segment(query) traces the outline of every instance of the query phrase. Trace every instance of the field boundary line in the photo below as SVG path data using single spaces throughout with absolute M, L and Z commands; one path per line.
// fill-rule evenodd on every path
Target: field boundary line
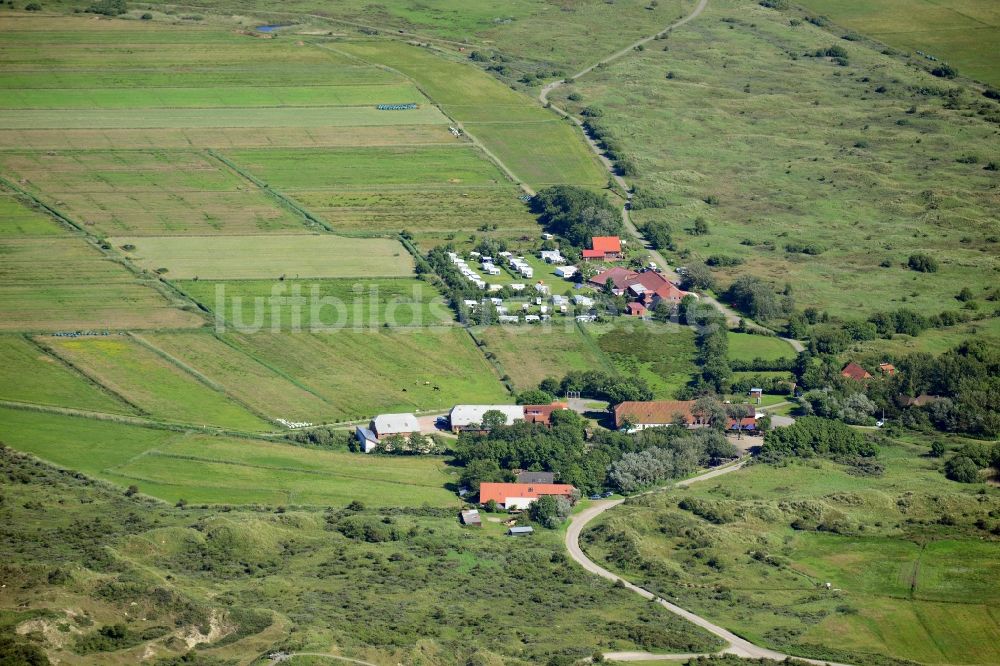
M 526 193 L 533 196 L 535 192 L 502 161 L 477 138 L 462 126 L 463 124 L 447 112 L 423 87 L 420 82 L 402 72 L 382 63 L 371 62 L 352 54 L 341 51 L 326 44 L 310 41 L 309 43 L 321 49 L 330 51 L 375 67 L 381 68 L 399 75 L 412 83 L 422 95 L 426 97 L 434 106 L 444 116 L 469 139 L 470 143 L 483 154 L 513 183 L 519 187 Z
M 267 183 L 261 180 L 211 148 L 206 148 L 204 152 L 211 157 L 220 162 L 238 175 L 250 182 L 266 195 L 269 195 L 285 207 L 310 222 L 331 233 L 336 233 L 333 228 L 284 194 L 274 189 Z
M 487 346 L 485 342 L 478 338 L 471 326 L 465 325 L 464 329 L 472 340 L 474 345 L 496 374 L 497 378 L 511 396 L 515 396 L 516 392 L 513 387 L 512 380 L 504 380 L 503 377 L 509 376 L 502 364 L 497 355 L 493 353 L 493 358 L 490 358 L 484 350 Z
M 42 404 L 0 399 L 0 407 L 34 412 L 56 414 L 70 417 L 119 423 L 119 424 L 182 433 L 196 432 L 208 435 L 222 435 L 235 438 L 274 443 L 273 437 L 283 437 L 285 433 L 254 433 L 172 421 L 161 421 L 147 417 L 124 415 L 65 407 L 51 406 Z
M 150 287 L 164 299 L 169 307 L 183 311 L 185 307 L 194 306 L 203 316 L 208 312 L 200 305 L 159 275 L 153 277 L 147 272 L 134 264 L 125 257 L 110 249 L 106 249 L 103 241 L 67 215 L 0 175 L 0 183 L 20 194 L 41 208 L 60 223 L 71 227 L 82 234 L 82 239 L 94 248 L 102 257 L 123 267 L 131 273 L 139 286 Z
M 19 334 L 28 344 L 37 349 L 47 357 L 66 368 L 71 373 L 101 392 L 114 398 L 130 409 L 135 410 L 139 415 L 146 414 L 142 408 L 133 403 L 124 396 L 104 385 L 94 380 L 71 362 L 59 355 L 52 349 L 28 333 Z M 34 405 L 43 403 L 30 403 Z M 59 407 L 57 404 L 52 406 Z
M 279 425 L 277 421 L 228 391 L 225 385 L 216 382 L 180 359 L 161 349 L 140 335 L 129 331 L 128 336 L 139 344 L 166 361 L 190 375 L 206 386 L 246 409 L 251 413 L 274 425 Z
M 332 409 L 336 409 L 336 406 L 323 396 L 307 385 L 300 382 L 298 380 L 254 355 L 237 344 L 226 339 L 217 332 L 213 332 L 213 336 L 223 344 L 229 347 L 240 354 L 249 358 L 256 363 L 288 381 L 293 385 L 321 400 L 324 404 L 329 405 Z
M 54 358 L 83 377 L 90 383 L 99 387 L 105 392 L 114 396 L 126 405 L 134 409 L 139 417 L 152 419 L 152 414 L 125 396 L 125 395 L 106 385 L 80 367 L 71 360 L 62 355 L 53 347 L 39 340 L 32 339 L 33 343 L 48 355 Z
M 585 345 L 595 354 L 604 366 L 606 370 L 613 374 L 621 374 L 611 360 L 599 346 L 597 342 L 583 324 L 582 322 L 576 320 L 575 325 L 583 340 Z

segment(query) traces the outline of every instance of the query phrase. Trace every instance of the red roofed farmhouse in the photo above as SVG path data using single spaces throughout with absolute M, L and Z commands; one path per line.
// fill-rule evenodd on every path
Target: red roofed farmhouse
M 497 483 L 493 482 L 484 482 L 480 484 L 479 498 L 481 503 L 486 503 L 492 500 L 506 509 L 525 509 L 540 497 L 547 495 L 560 496 L 570 498 L 576 490 L 574 486 L 566 484 Z
M 872 378 L 872 375 L 860 365 L 852 361 L 845 365 L 840 374 L 845 377 L 857 381 L 863 381 Z
M 592 259 L 603 260 L 616 260 L 622 258 L 621 242 L 619 236 L 596 236 L 592 238 L 592 249 L 582 251 L 582 257 L 588 260 Z

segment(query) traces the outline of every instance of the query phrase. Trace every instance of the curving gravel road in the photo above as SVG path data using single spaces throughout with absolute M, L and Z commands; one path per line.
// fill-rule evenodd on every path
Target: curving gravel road
M 702 628 L 727 642 L 729 646 L 720 652 L 747 658 L 766 658 L 779 661 L 786 659 L 789 655 L 756 645 L 736 635 L 724 628 L 704 618 L 661 598 L 645 589 L 633 584 L 590 560 L 580 547 L 579 539 L 582 532 L 590 522 L 608 510 L 622 503 L 623 499 L 596 501 L 590 506 L 572 517 L 566 533 L 565 542 L 570 557 L 588 571 L 608 580 L 621 583 L 629 590 L 648 600 L 654 600 L 669 611 Z M 681 659 L 699 655 L 661 655 L 641 652 L 607 653 L 605 658 L 621 661 L 647 661 L 655 659 Z M 686 486 L 730 473 L 742 468 L 745 462 L 741 461 L 731 465 L 710 470 L 700 475 L 677 482 L 676 486 Z M 795 657 L 795 659 L 820 666 L 849 666 L 838 663 Z

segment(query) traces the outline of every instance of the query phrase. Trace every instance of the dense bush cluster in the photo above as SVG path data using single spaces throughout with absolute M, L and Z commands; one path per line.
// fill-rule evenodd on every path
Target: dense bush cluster
M 621 215 L 604 196 L 585 188 L 566 185 L 557 185 L 539 191 L 532 199 L 531 203 L 533 212 L 538 215 L 541 223 L 551 232 L 563 238 L 575 247 L 584 248 L 588 246 L 593 236 L 608 236 L 621 235 L 623 231 Z
M 840 422 L 813 416 L 799 418 L 792 426 L 774 429 L 766 434 L 761 453 L 762 459 L 769 460 L 778 459 L 787 455 L 802 457 L 818 456 L 829 457 L 849 456 L 854 455 L 869 457 L 877 455 L 878 449 L 870 439 L 860 432 Z

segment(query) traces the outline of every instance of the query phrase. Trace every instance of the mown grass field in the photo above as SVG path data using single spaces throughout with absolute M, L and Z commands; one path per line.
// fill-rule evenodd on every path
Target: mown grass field
M 130 259 L 143 268 L 154 272 L 165 267 L 164 276 L 178 280 L 204 279 L 209 280 L 231 279 L 238 280 L 261 278 L 276 279 L 283 278 L 401 277 L 413 275 L 413 258 L 397 240 L 381 238 L 350 238 L 323 234 L 319 235 L 114 237 L 109 240 L 125 252 Z M 135 249 L 123 250 L 126 245 Z
M 690 328 L 674 324 L 659 324 L 631 321 L 626 323 L 608 327 L 600 334 L 599 347 L 611 360 L 617 370 L 625 375 L 641 377 L 649 383 L 656 399 L 673 399 L 677 391 L 687 385 L 698 370 L 695 361 L 696 350 L 694 345 L 695 335 Z
M 304 281 L 298 280 L 271 281 L 257 280 L 223 281 L 182 281 L 175 284 L 186 294 L 212 312 L 217 323 L 221 321 L 237 329 L 321 330 L 327 328 L 392 326 L 405 327 L 451 325 L 455 316 L 446 301 L 436 289 L 426 282 L 412 278 L 387 278 L 383 279 L 349 279 Z
M 38 210 L 34 209 L 26 202 L 19 197 L 0 188 L 0 236 L 20 237 L 37 236 L 58 236 L 66 234 L 66 229 L 62 228 L 55 220 Z
M 506 165 L 516 176 L 535 188 L 561 183 L 600 187 L 607 183 L 606 175 L 575 129 L 525 95 L 514 92 L 482 71 L 468 64 L 440 57 L 425 49 L 402 43 L 384 42 L 336 42 L 334 47 L 368 61 L 387 65 L 414 79 L 435 103 L 464 126 Z
M 886 654 L 923 663 L 988 664 L 997 661 L 996 637 L 1000 636 L 1000 620 L 993 611 L 998 601 L 1000 543 L 990 539 L 975 523 L 997 509 L 1000 494 L 984 485 L 965 486 L 947 480 L 922 446 L 900 442 L 883 450 L 884 477 L 854 477 L 832 462 L 806 461 L 783 467 L 757 465 L 713 481 L 639 500 L 611 513 L 605 527 L 589 533 L 587 552 L 618 564 L 634 545 L 635 559 L 626 567 L 644 586 L 678 599 L 679 603 L 752 640 L 805 656 L 835 658 L 850 660 L 852 653 Z M 837 532 L 789 526 L 796 519 L 808 524 L 840 524 Z M 698 505 L 714 522 L 677 506 L 683 498 Z M 721 597 L 711 591 L 721 586 L 728 591 Z
M 596 370 L 605 370 L 611 367 L 609 359 L 604 356 L 594 340 L 585 338 L 573 320 L 546 326 L 493 326 L 476 329 L 476 336 L 485 343 L 483 350 L 494 355 L 515 388 L 520 391 L 537 388 L 541 381 L 549 377 L 560 379 L 569 371 Z
M 66 365 L 23 336 L 3 335 L 0 339 L 0 399 L 54 406 L 125 414 L 134 413 L 134 409 Z
M 857 42 L 850 42 L 805 22 L 791 27 L 788 14 L 740 0 L 713 1 L 697 21 L 560 91 L 560 102 L 575 91 L 583 97 L 573 108 L 594 104 L 605 109 L 604 122 L 637 164 L 637 186 L 666 197 L 666 207 L 636 212 L 637 222 L 654 219 L 671 222 L 678 248 L 701 260 L 718 254 L 743 258 L 746 264 L 718 272 L 723 287 L 740 274 L 760 275 L 780 290 L 789 282 L 798 308 L 813 306 L 847 318 L 903 307 L 925 312 L 958 307 L 953 298 L 964 285 L 979 293 L 994 284 L 998 210 L 995 173 L 984 169 L 995 144 L 995 126 L 976 115 L 980 96 L 967 93 L 954 110 L 938 92 L 954 86 Z M 906 267 L 908 256 L 921 251 L 935 257 L 941 266 L 936 273 L 918 273 Z M 835 44 L 848 52 L 848 66 L 806 55 Z M 706 219 L 711 233 L 694 237 L 684 232 L 699 215 Z M 822 253 L 812 256 L 790 251 L 785 246 L 812 243 Z
M 778 338 L 764 336 L 730 332 L 727 336 L 729 359 L 749 361 L 759 358 L 767 360 L 774 360 L 786 358 L 794 358 L 797 354 L 788 343 Z
M 0 268 L 0 329 L 8 331 L 56 331 L 94 329 L 123 329 L 178 328 L 199 326 L 205 321 L 196 314 L 173 307 L 170 300 L 149 283 L 138 279 L 123 266 L 110 260 L 80 238 L 7 238 L 0 238 L 0 252 L 5 258 Z
M 0 153 L 0 170 L 29 191 L 97 235 L 160 235 L 268 233 L 304 233 L 309 230 L 301 217 L 282 207 L 254 186 L 219 162 L 202 153 L 189 151 L 87 151 Z
M 313 450 L 259 440 L 228 438 L 144 428 L 105 421 L 0 408 L 0 432 L 6 445 L 33 454 L 58 465 L 83 472 L 123 487 L 136 483 L 144 493 L 173 503 L 181 499 L 197 503 L 226 504 L 263 504 L 344 505 L 355 500 L 378 507 L 410 505 L 453 506 L 458 500 L 443 486 L 451 479 L 441 458 L 381 458 L 343 452 Z
M 133 339 L 126 336 L 68 338 L 40 337 L 42 343 L 91 379 L 154 418 L 197 425 L 208 425 L 247 431 L 263 431 L 277 428 L 231 400 L 219 390 L 202 382 L 196 376 Z
M 283 333 L 227 334 L 224 339 L 254 358 L 297 382 L 330 403 L 338 421 L 366 420 L 376 413 L 421 410 L 446 410 L 458 403 L 505 403 L 511 401 L 495 373 L 463 329 L 450 328 L 342 330 L 319 333 Z
M 995 85 L 1000 85 L 1000 66 L 990 46 L 1000 40 L 1000 11 L 995 3 L 988 0 L 960 0 L 941 4 L 930 0 L 891 0 L 884 2 L 867 2 L 863 0 L 804 0 L 800 4 L 818 14 L 826 16 L 838 24 L 865 34 L 890 46 L 911 51 L 915 61 L 919 62 L 923 59 L 915 51 L 921 51 L 953 65 L 964 75 Z

